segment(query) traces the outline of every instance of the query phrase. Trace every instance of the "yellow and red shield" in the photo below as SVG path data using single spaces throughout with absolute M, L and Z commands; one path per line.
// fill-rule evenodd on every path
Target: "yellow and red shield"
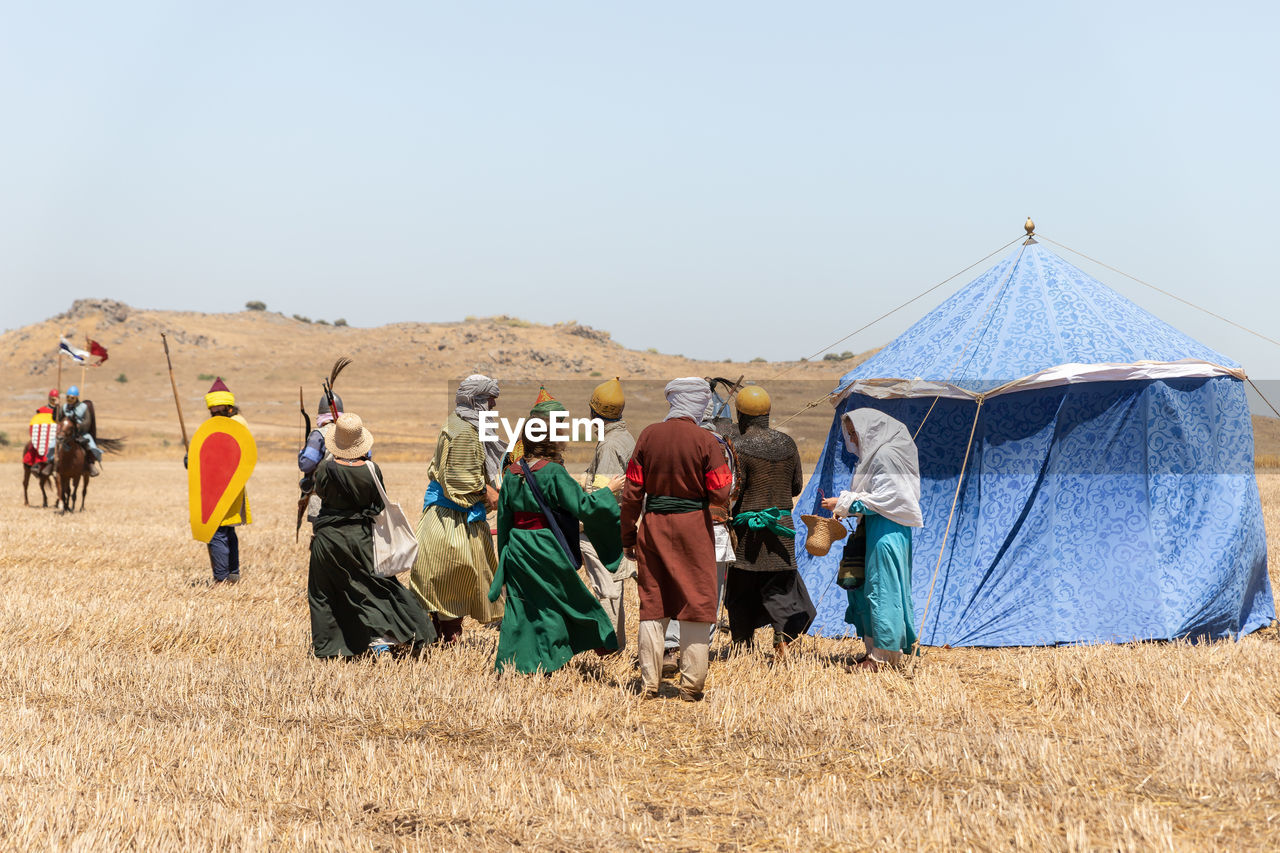
M 203 423 L 192 438 L 188 452 L 188 473 L 190 522 L 193 538 L 208 543 L 234 503 L 241 495 L 257 461 L 256 443 L 247 427 L 232 418 L 213 417 Z
M 51 413 L 45 412 L 39 412 L 30 420 L 30 441 L 38 456 L 42 458 L 46 458 L 56 439 L 57 426 Z

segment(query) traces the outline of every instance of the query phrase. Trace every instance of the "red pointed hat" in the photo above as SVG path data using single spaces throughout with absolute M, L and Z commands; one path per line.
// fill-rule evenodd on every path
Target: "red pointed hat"
M 230 390 L 221 377 L 217 377 L 205 397 L 206 406 L 210 408 L 221 405 L 230 406 L 235 405 L 235 399 Z

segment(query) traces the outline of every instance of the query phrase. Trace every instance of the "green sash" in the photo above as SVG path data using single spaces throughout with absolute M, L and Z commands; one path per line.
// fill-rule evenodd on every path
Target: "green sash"
M 757 530 L 767 529 L 778 535 L 794 538 L 796 534 L 794 528 L 784 525 L 780 520 L 784 517 L 790 518 L 790 512 L 775 506 L 764 510 L 741 512 L 736 515 L 733 520 L 734 526 L 746 526 L 750 529 Z
M 695 500 L 673 496 L 657 495 L 650 495 L 646 497 L 645 512 L 659 514 L 678 514 L 701 511 L 709 507 L 709 501 L 705 499 L 701 500 Z

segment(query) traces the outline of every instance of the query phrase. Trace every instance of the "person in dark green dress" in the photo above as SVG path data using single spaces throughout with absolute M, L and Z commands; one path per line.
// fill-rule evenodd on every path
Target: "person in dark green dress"
M 420 645 L 435 641 L 436 635 L 427 612 L 396 578 L 375 575 L 371 520 L 385 508 L 373 477 L 383 481 L 382 472 L 367 459 L 374 439 L 357 414 L 345 413 L 323 428 L 325 444 L 331 455 L 321 462 L 314 472 L 315 491 L 323 505 L 313 525 L 308 582 L 308 590 L 314 654 L 320 658 L 349 657 L 366 653 L 381 654 L 395 645 Z
M 556 536 L 520 465 L 512 464 L 505 473 L 497 509 L 499 567 L 488 594 L 493 602 L 506 586 L 507 604 L 499 639 L 495 668 L 528 673 L 555 671 L 565 665 L 576 653 L 593 650 L 603 653 L 618 650 L 618 641 L 610 618 L 577 572 L 581 554 L 570 557 Z M 578 523 L 608 570 L 617 572 L 622 556 L 619 506 L 616 497 L 624 478 L 615 476 L 608 486 L 588 494 L 562 465 L 563 443 L 538 438 L 538 427 L 524 435 L 525 463 L 571 549 L 578 541 Z M 525 427 L 536 421 L 547 427 L 549 412 L 565 410 L 562 404 L 551 401 L 535 406 Z

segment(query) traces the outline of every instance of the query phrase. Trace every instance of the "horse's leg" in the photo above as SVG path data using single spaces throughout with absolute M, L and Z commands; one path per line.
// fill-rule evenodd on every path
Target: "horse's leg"
M 31 474 L 31 469 L 24 464 L 23 488 L 24 500 L 24 506 L 29 506 L 28 493 L 28 485 Z
M 80 511 L 84 510 L 86 501 L 85 500 L 87 493 L 87 489 L 90 479 L 88 475 L 83 475 L 81 482 L 80 505 Z

